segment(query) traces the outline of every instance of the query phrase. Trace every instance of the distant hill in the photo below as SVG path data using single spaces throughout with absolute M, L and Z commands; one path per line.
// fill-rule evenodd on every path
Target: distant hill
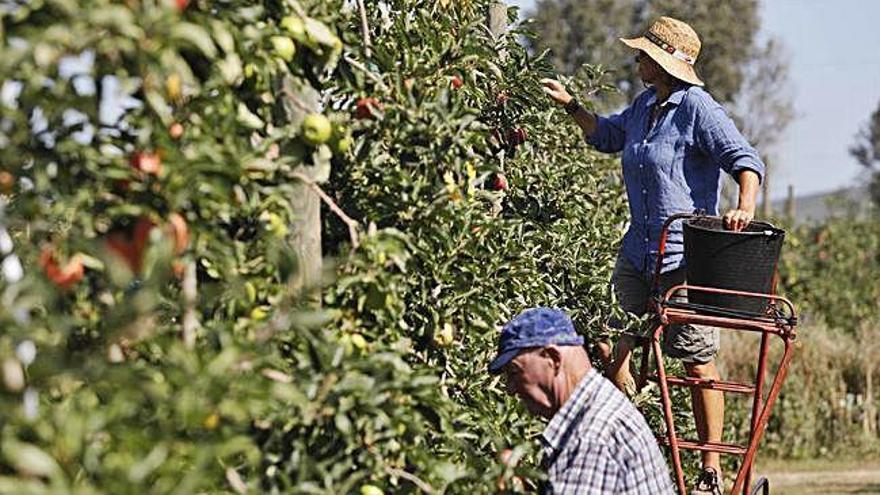
M 818 193 L 795 197 L 795 219 L 797 224 L 810 223 L 819 223 L 834 215 L 839 215 L 845 212 L 848 205 L 853 205 L 859 215 L 867 215 L 870 204 L 870 200 L 867 186 L 857 186 L 830 192 Z M 778 200 L 771 203 L 774 214 L 785 214 L 786 200 Z

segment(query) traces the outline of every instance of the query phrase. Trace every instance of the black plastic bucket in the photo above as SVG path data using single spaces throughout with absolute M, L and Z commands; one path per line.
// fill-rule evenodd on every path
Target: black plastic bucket
M 713 217 L 694 217 L 684 222 L 684 242 L 687 283 L 691 285 L 767 294 L 773 290 L 773 279 L 784 239 L 785 231 L 765 222 L 753 221 L 742 231 L 736 232 L 724 229 L 722 219 Z M 768 307 L 769 299 L 691 291 L 688 295 L 689 302 L 722 308 L 763 314 Z

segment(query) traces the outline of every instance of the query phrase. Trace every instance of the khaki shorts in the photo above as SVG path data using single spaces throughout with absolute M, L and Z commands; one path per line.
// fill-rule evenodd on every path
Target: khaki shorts
M 664 333 L 663 350 L 666 355 L 690 363 L 704 364 L 713 360 L 720 346 L 720 333 L 717 328 L 699 325 L 670 325 Z M 648 310 L 654 273 L 643 273 L 638 271 L 623 255 L 619 253 L 611 279 L 612 289 L 620 302 L 622 309 L 639 317 L 643 316 Z M 684 267 L 662 274 L 660 278 L 661 293 L 665 293 L 668 289 L 685 281 L 685 269 Z

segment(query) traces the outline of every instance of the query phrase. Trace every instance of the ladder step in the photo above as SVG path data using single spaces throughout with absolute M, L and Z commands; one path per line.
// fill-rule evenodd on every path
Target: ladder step
M 747 394 L 755 394 L 755 387 L 751 385 L 741 383 L 716 380 L 711 380 L 689 377 L 667 377 L 667 383 L 670 385 L 697 388 L 710 389 L 734 393 Z M 650 381 L 659 382 L 659 378 L 655 373 L 647 377 Z
M 695 440 L 687 440 L 679 439 L 677 443 L 680 449 L 716 452 L 731 455 L 744 455 L 748 451 L 746 447 L 740 445 L 714 442 L 702 442 Z M 665 436 L 658 436 L 658 443 L 664 446 L 669 446 L 669 438 Z

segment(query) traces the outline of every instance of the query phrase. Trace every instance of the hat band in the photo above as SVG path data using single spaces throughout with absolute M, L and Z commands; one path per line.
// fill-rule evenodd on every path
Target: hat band
M 694 66 L 695 58 L 690 56 L 664 41 L 654 34 L 650 32 L 646 32 L 644 36 L 650 41 L 674 57 L 687 63 Z

